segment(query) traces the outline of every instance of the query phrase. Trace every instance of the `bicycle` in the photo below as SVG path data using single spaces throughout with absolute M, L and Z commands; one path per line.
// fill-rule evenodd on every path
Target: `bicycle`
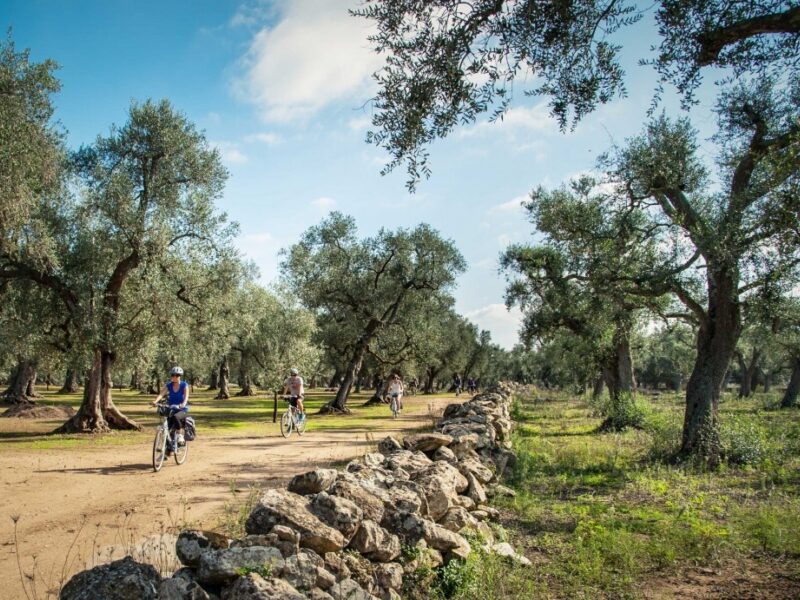
M 152 462 L 154 471 L 158 472 L 162 468 L 164 461 L 167 456 L 167 441 L 171 443 L 177 432 L 169 427 L 169 418 L 175 408 L 165 404 L 159 404 L 156 406 L 158 414 L 161 418 L 161 424 L 157 427 L 153 447 L 153 458 Z M 188 455 L 188 442 L 184 441 L 183 445 L 177 445 L 176 450 L 173 454 L 178 465 L 184 464 Z
M 389 401 L 390 408 L 392 412 L 393 418 L 397 418 L 399 411 L 399 398 L 398 394 L 394 393 L 390 395 L 390 403 Z
M 294 396 L 285 396 L 282 398 L 290 404 L 281 417 L 280 425 L 281 433 L 285 439 L 291 435 L 293 429 L 300 437 L 305 432 L 306 424 L 306 418 L 301 416 L 297 407 L 297 401 L 298 397 Z

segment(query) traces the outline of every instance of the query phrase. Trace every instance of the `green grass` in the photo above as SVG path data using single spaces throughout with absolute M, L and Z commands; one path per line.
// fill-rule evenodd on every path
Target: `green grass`
M 143 426 L 143 432 L 113 432 L 102 435 L 53 435 L 49 433 L 63 422 L 58 420 L 26 421 L 22 429 L 16 419 L 0 419 L 0 448 L 8 450 L 36 450 L 98 448 L 141 444 L 149 440 L 158 421 L 157 413 L 148 405 L 154 396 L 125 389 L 113 391 L 114 402 L 123 413 Z M 263 434 L 267 426 L 270 435 L 279 435 L 278 424 L 272 422 L 274 399 L 272 393 L 251 397 L 232 397 L 226 400 L 215 400 L 214 394 L 199 387 L 190 394 L 190 411 L 197 421 L 200 434 L 230 437 Z M 381 430 L 396 428 L 399 424 L 392 420 L 386 405 L 361 406 L 371 395 L 371 391 L 351 395 L 347 403 L 354 414 L 348 415 L 317 415 L 318 410 L 333 397 L 333 393 L 312 390 L 306 395 L 305 405 L 309 416 L 307 431 L 337 431 L 370 432 L 378 436 Z M 56 394 L 55 388 L 49 391 L 39 390 L 43 397 L 37 401 L 39 405 L 50 406 L 68 405 L 77 409 L 81 401 L 80 394 L 64 395 Z M 434 399 L 453 395 L 407 397 L 406 402 L 424 407 Z M 420 428 L 430 426 L 431 420 L 425 415 L 415 417 Z M 286 402 L 278 399 L 278 419 L 286 407 Z M 230 392 L 235 393 L 239 388 L 232 387 Z M 408 427 L 408 421 L 404 418 L 403 426 Z
M 539 597 L 567 598 L 642 598 L 652 583 L 693 566 L 714 567 L 736 560 L 757 561 L 767 570 L 779 562 L 790 565 L 793 577 L 800 579 L 800 412 L 774 410 L 774 400 L 760 396 L 743 401 L 727 394 L 720 405 L 722 439 L 728 459 L 716 473 L 670 463 L 663 458 L 679 443 L 684 398 L 672 393 L 648 399 L 646 429 L 614 433 L 597 433 L 601 419 L 582 399 L 548 391 L 548 401 L 532 398 L 517 401 L 513 412 L 518 425 L 513 438 L 519 461 L 508 481 L 517 490 L 517 498 L 498 500 L 511 541 L 536 564 L 533 569 L 512 568 L 514 588 Z M 482 559 L 465 569 L 472 569 L 463 589 L 451 590 L 444 597 L 466 598 L 464 589 L 481 585 L 481 597 L 502 597 L 499 586 L 509 587 L 509 579 L 490 587 L 500 568 L 490 560 Z

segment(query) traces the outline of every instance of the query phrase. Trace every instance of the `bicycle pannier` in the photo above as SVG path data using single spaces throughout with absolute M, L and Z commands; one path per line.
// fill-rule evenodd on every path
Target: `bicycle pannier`
M 195 421 L 192 416 L 187 416 L 184 421 L 184 436 L 187 441 L 194 441 L 196 437 L 196 428 Z

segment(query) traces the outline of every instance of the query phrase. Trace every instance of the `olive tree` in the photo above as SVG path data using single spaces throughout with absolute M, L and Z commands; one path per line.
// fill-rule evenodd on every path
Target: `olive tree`
M 435 302 L 452 287 L 456 275 L 465 269 L 464 260 L 452 242 L 444 239 L 428 225 L 422 224 L 413 229 L 381 230 L 373 237 L 358 239 L 354 219 L 335 212 L 318 225 L 310 228 L 303 235 L 301 241 L 285 251 L 281 267 L 284 278 L 291 283 L 292 288 L 302 290 L 301 302 L 316 314 L 319 323 L 333 318 L 349 324 L 346 329 L 352 336 L 342 382 L 328 409 L 347 412 L 347 399 L 364 359 L 380 333 L 387 328 L 402 324 L 406 327 L 415 327 L 412 317 L 428 302 Z
M 208 267 L 228 254 L 233 229 L 214 208 L 214 200 L 220 196 L 227 175 L 217 151 L 211 148 L 203 135 L 167 101 L 131 105 L 128 122 L 120 127 L 113 127 L 109 135 L 72 154 L 71 162 L 76 198 L 64 192 L 51 203 L 40 203 L 37 208 L 47 236 L 58 249 L 53 258 L 38 261 L 32 238 L 25 238 L 3 248 L 0 254 L 0 278 L 32 280 L 58 297 L 69 314 L 74 333 L 91 351 L 91 367 L 80 410 L 60 431 L 101 431 L 111 428 L 139 428 L 116 408 L 111 397 L 111 373 L 127 321 L 122 318 L 129 312 L 142 315 L 164 295 L 156 294 L 133 295 L 131 281 L 149 280 L 150 285 L 186 304 L 198 303 L 188 293 L 188 272 L 177 267 L 197 260 Z M 125 304 L 132 296 L 137 298 L 135 308 Z
M 641 134 L 610 154 L 606 161 L 611 177 L 627 197 L 624 210 L 642 210 L 651 216 L 650 233 L 659 237 L 663 255 L 660 266 L 627 278 L 633 292 L 648 295 L 672 294 L 681 302 L 698 327 L 694 365 L 687 385 L 682 454 L 698 453 L 714 462 L 718 453 L 717 408 L 722 387 L 742 330 L 742 301 L 756 290 L 796 277 L 800 258 L 800 232 L 796 224 L 800 207 L 800 170 L 796 159 L 800 143 L 800 81 L 794 79 L 788 87 L 776 87 L 768 80 L 739 84 L 722 94 L 718 103 L 717 168 L 712 177 L 699 150 L 697 136 L 688 119 L 655 118 Z

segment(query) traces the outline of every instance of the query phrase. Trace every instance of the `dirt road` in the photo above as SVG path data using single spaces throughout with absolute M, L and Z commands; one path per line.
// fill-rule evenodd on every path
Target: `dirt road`
M 168 570 L 170 537 L 164 533 L 177 526 L 202 522 L 206 528 L 220 522 L 225 506 L 243 502 L 249 486 L 271 487 L 284 482 L 291 476 L 314 466 L 324 466 L 365 454 L 386 434 L 416 429 L 430 424 L 428 399 L 408 399 L 405 414 L 395 421 L 380 422 L 391 429 L 371 430 L 364 428 L 333 431 L 317 430 L 285 440 L 270 422 L 257 435 L 204 437 L 191 444 L 188 461 L 179 467 L 171 459 L 158 474 L 151 469 L 149 445 L 65 450 L 9 451 L 0 454 L 0 559 L 1 599 L 25 598 L 17 561 L 18 557 L 30 592 L 35 584 L 37 597 L 43 598 L 76 571 L 130 552 L 147 556 Z M 14 519 L 18 519 L 19 557 L 14 539 Z M 436 405 L 443 407 L 452 400 L 439 399 Z

